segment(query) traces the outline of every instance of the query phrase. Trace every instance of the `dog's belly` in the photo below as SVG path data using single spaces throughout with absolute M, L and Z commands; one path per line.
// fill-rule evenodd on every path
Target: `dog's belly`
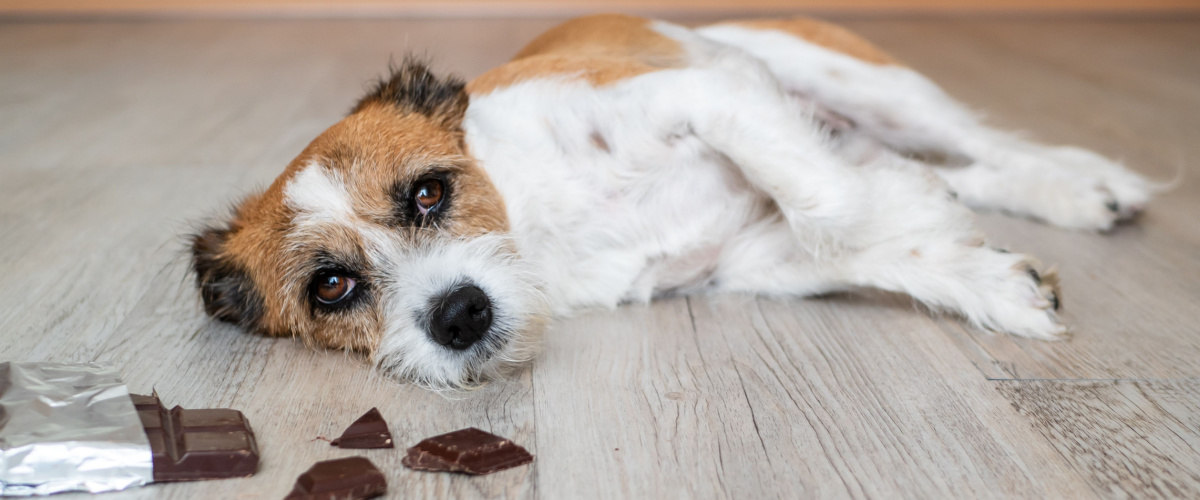
M 547 286 L 547 294 L 559 314 L 583 307 L 610 307 L 627 300 L 647 300 L 659 293 L 703 288 L 718 267 L 725 244 L 753 221 L 770 216 L 776 209 L 765 197 L 750 186 L 722 155 L 715 153 L 684 128 L 660 126 L 657 117 L 646 116 L 623 99 L 606 100 L 606 92 L 583 86 L 530 82 L 473 101 L 465 125 L 471 150 L 480 160 L 504 198 L 512 230 L 522 257 L 535 264 Z

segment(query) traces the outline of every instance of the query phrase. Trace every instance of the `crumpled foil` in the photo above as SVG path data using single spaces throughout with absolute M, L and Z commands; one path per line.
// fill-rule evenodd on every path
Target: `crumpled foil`
M 114 367 L 100 364 L 28 363 L 0 362 L 0 496 L 26 496 L 78 491 L 94 493 L 119 490 L 149 483 L 153 480 L 151 448 L 127 389 Z

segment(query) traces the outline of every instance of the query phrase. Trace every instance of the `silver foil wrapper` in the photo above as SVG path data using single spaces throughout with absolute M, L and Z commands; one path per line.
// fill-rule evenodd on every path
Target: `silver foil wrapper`
M 119 490 L 152 482 L 151 448 L 127 389 L 114 367 L 99 364 L 27 363 L 0 362 L 0 496 L 31 496 L 76 491 L 96 493 Z

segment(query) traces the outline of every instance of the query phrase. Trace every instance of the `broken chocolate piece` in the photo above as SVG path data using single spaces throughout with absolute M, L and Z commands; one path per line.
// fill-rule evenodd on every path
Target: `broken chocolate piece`
M 349 426 L 339 438 L 333 440 L 330 444 L 345 449 L 394 448 L 392 437 L 387 427 L 386 422 L 377 408 L 372 408 Z
M 228 409 L 184 409 L 178 406 L 167 411 L 156 394 L 149 396 L 130 394 L 150 442 L 153 459 L 153 477 L 156 482 L 200 480 L 250 476 L 256 473 L 259 457 L 256 440 L 247 420 L 240 411 Z
M 509 440 L 475 428 L 468 428 L 426 439 L 407 450 L 407 454 L 402 460 L 403 465 L 415 470 L 432 471 L 459 472 L 476 475 L 486 474 L 533 462 L 533 457 L 528 451 Z
M 298 477 L 293 490 L 286 496 L 285 500 L 346 500 L 367 499 L 386 493 L 386 482 L 382 473 L 366 457 L 348 457 L 339 459 L 318 462 Z

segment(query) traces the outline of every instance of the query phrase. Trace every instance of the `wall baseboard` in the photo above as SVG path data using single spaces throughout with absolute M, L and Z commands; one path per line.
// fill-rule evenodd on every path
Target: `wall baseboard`
M 601 12 L 622 12 L 645 15 L 697 16 L 767 14 L 802 12 L 830 14 L 896 15 L 1064 15 L 1087 14 L 1112 15 L 1168 15 L 1200 13 L 1200 0 L 810 0 L 352 0 L 348 1 L 316 0 L 0 0 L 0 16 L 8 18 L 368 18 L 419 17 L 561 17 Z

